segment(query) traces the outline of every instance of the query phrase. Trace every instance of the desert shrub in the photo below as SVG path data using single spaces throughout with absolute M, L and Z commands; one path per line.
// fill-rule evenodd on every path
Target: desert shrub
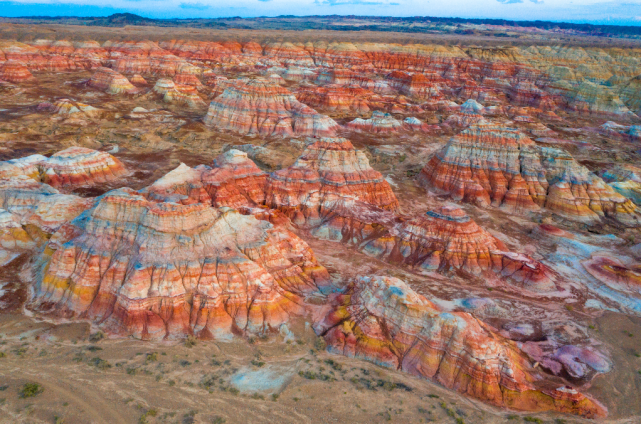
M 20 397 L 23 398 L 27 398 L 34 397 L 38 395 L 44 391 L 44 387 L 43 389 L 38 383 L 25 383 L 21 390 L 19 392 Z

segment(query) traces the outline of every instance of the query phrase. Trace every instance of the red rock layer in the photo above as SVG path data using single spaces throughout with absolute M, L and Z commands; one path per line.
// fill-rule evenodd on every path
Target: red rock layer
M 59 316 L 88 318 L 110 333 L 144 339 L 160 340 L 181 338 L 190 334 L 203 338 L 226 339 L 235 334 L 263 334 L 277 330 L 291 315 L 301 313 L 303 308 L 296 302 L 308 293 L 317 291 L 329 282 L 327 270 L 318 265 L 309 247 L 291 232 L 276 229 L 267 222 L 241 215 L 230 209 L 215 209 L 206 204 L 183 205 L 151 202 L 128 189 L 112 191 L 101 197 L 99 202 L 80 219 L 72 221 L 52 238 L 40 260 L 46 271 L 35 287 L 30 307 Z
M 414 291 L 400 279 L 382 277 L 359 277 L 342 293 L 331 296 L 331 311 L 314 327 L 316 332 L 324 336 L 331 352 L 362 359 L 438 382 L 448 388 L 497 406 L 527 411 L 556 411 L 594 418 L 606 416 L 607 409 L 574 389 L 549 381 L 532 366 L 514 341 L 503 338 L 491 327 L 467 313 L 459 312 L 448 313 Z
M 272 82 L 262 79 L 247 80 L 241 79 L 229 83 L 222 94 L 212 101 L 204 121 L 208 125 L 243 134 L 257 134 L 267 136 L 291 136 L 295 135 L 328 136 L 333 136 L 338 126 L 330 117 L 319 114 L 314 110 L 298 101 L 288 90 Z
M 9 60 L 0 65 L 0 80 L 2 80 L 14 83 L 18 83 L 30 81 L 34 80 L 34 77 L 24 64 L 18 61 L 14 60 Z

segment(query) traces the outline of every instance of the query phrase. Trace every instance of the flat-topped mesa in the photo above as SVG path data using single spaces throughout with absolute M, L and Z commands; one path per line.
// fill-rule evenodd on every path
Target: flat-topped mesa
M 318 226 L 329 212 L 339 210 L 347 203 L 370 207 L 378 210 L 397 211 L 400 206 L 391 188 L 379 172 L 372 169 L 364 153 L 355 149 L 349 140 L 342 138 L 323 138 L 312 141 L 293 165 L 271 174 L 267 184 L 266 199 L 266 206 L 285 211 L 296 225 Z
M 68 224 L 51 239 L 39 261 L 45 272 L 35 286 L 30 308 L 58 316 L 90 319 L 109 333 L 149 340 L 179 339 L 192 334 L 201 338 L 230 339 L 233 335 L 266 334 L 275 331 L 293 315 L 303 312 L 302 298 L 327 287 L 329 280 L 328 272 L 317 263 L 310 248 L 294 234 L 228 208 L 216 209 L 204 204 L 186 205 L 150 202 L 128 188 L 109 192 L 98 198 L 96 206 Z
M 228 83 L 223 93 L 212 101 L 203 122 L 208 125 L 242 134 L 255 134 L 263 136 L 292 136 L 297 135 L 322 136 L 333 136 L 339 125 L 327 116 L 319 114 L 313 109 L 298 101 L 291 92 L 275 83 L 262 79 L 239 79 Z
M 360 246 L 366 254 L 372 255 L 393 263 L 401 263 L 422 271 L 437 271 L 441 272 L 456 269 L 477 275 L 490 272 L 508 280 L 512 283 L 534 292 L 555 291 L 554 277 L 550 269 L 525 255 L 509 252 L 503 243 L 477 224 L 460 208 L 453 206 L 445 206 L 428 212 L 423 216 L 399 223 L 378 237 Z
M 81 147 L 71 147 L 53 155 L 44 162 L 40 164 L 43 182 L 57 188 L 66 187 L 91 186 L 116 180 L 127 174 L 127 170 L 119 160 L 108 153 Z
M 515 341 L 503 338 L 494 329 L 466 312 L 446 312 L 421 295 L 415 292 L 404 282 L 394 277 L 370 277 L 359 277 L 342 293 L 331 295 L 331 311 L 314 326 L 316 333 L 324 336 L 330 352 L 366 360 L 437 382 L 446 387 L 493 405 L 524 411 L 556 411 L 594 418 L 606 416 L 607 409 L 592 399 L 567 386 L 559 386 L 558 381 L 546 381 L 548 377 L 532 366 Z
M 432 157 L 419 175 L 419 182 L 426 187 L 432 187 L 448 192 L 453 199 L 474 203 L 481 207 L 494 206 L 513 212 L 529 212 L 544 207 L 568 219 L 588 223 L 595 223 L 606 216 L 628 226 L 638 226 L 641 222 L 641 217 L 635 205 L 577 162 L 567 153 L 557 149 L 540 148 L 530 139 L 517 130 L 504 127 L 494 123 L 485 123 L 472 126 L 452 138 L 444 148 Z
M 299 89 L 296 93 L 296 98 L 303 103 L 325 110 L 336 112 L 342 112 L 365 113 L 370 111 L 368 104 L 368 100 L 376 95 L 368 90 L 356 85 L 343 86 L 335 85 L 326 85 L 319 87 L 311 86 L 306 86 Z
M 403 130 L 403 123 L 392 116 L 391 114 L 378 111 L 374 111 L 369 119 L 365 119 L 357 118 L 346 124 L 346 127 L 352 130 L 382 134 L 393 133 Z
M 239 208 L 244 206 L 253 207 L 264 204 L 265 198 L 265 188 L 268 175 L 259 169 L 252 160 L 248 158 L 246 153 L 235 149 L 231 149 L 217 157 L 213 163 L 213 167 L 201 166 L 191 168 L 183 164 L 167 174 L 150 186 L 141 191 L 149 200 L 180 203 L 184 204 L 203 203 L 210 204 L 215 207 L 226 207 Z
M 21 62 L 14 60 L 8 60 L 0 65 L 0 80 L 9 81 L 7 82 L 17 83 L 34 81 L 35 79 L 27 67 Z
M 111 69 L 103 67 L 101 67 L 96 70 L 87 84 L 92 87 L 102 91 L 105 91 L 110 94 L 137 94 L 139 91 L 126 77 Z

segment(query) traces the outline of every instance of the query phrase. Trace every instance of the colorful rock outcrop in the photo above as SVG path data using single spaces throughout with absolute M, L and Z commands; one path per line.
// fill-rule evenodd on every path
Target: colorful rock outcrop
M 104 91 L 110 94 L 136 94 L 138 90 L 126 77 L 108 68 L 101 67 L 97 69 L 88 82 L 88 85 L 99 90 Z
M 456 391 L 494 405 L 520 410 L 539 411 L 551 410 L 582 415 L 594 418 L 604 416 L 607 411 L 603 406 L 572 388 L 546 383 L 514 342 L 503 338 L 491 327 L 469 314 L 461 312 L 445 312 L 397 278 L 383 277 L 359 277 L 342 293 L 334 295 L 331 301 L 331 310 L 315 327 L 316 331 L 324 336 L 331 352 L 366 360 L 435 381 Z
M 226 208 L 216 209 L 204 204 L 183 205 L 151 202 L 129 189 L 119 189 L 101 196 L 94 207 L 68 224 L 51 239 L 41 260 L 46 267 L 41 280 L 36 284 L 32 308 L 59 316 L 88 318 L 111 333 L 148 340 L 178 339 L 193 334 L 201 338 L 228 339 L 234 334 L 265 334 L 275 331 L 293 315 L 302 313 L 300 301 L 307 293 L 321 290 L 329 281 L 328 274 L 316 261 L 309 247 L 291 232 L 274 228 L 271 224 Z
M 616 192 L 601 179 L 576 162 L 568 153 L 557 149 L 537 147 L 533 141 L 517 130 L 492 123 L 475 125 L 454 136 L 443 149 L 432 157 L 419 176 L 419 181 L 427 187 L 432 187 L 448 192 L 453 199 L 467 201 L 484 207 L 492 205 L 519 212 L 532 211 L 545 207 L 568 219 L 594 224 L 603 218 L 611 218 L 625 225 L 636 226 L 640 223 L 638 210 L 632 202 Z
M 319 114 L 311 108 L 300 102 L 286 89 L 272 82 L 262 79 L 237 80 L 227 85 L 223 93 L 212 101 L 204 121 L 208 125 L 242 134 L 253 134 L 265 136 L 284 136 L 305 135 L 322 137 L 334 135 L 338 125 L 329 117 Z

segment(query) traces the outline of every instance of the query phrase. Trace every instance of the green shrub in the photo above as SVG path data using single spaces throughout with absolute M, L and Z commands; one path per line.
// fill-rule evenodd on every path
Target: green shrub
M 44 387 L 43 389 L 38 383 L 25 383 L 25 384 L 19 392 L 20 397 L 23 398 L 27 398 L 34 397 L 38 395 L 44 391 Z

